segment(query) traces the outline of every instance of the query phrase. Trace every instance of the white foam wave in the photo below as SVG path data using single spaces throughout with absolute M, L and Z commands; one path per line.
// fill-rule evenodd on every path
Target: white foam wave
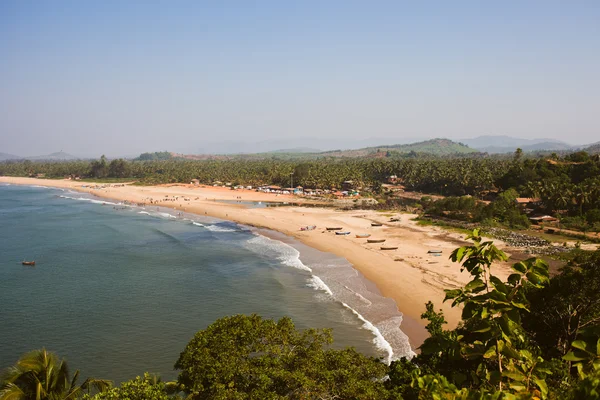
M 198 226 L 204 227 L 206 225 L 200 224 L 202 223 L 194 222 L 193 220 L 192 224 Z
M 295 268 L 311 272 L 313 271 L 301 262 L 299 257 L 300 255 L 299 251 L 292 247 L 280 241 L 271 239 L 261 235 L 257 235 L 245 242 L 245 246 L 252 251 L 256 253 L 265 255 L 269 257 L 278 259 L 283 264 Z
M 80 201 L 88 201 L 95 204 L 112 205 L 118 205 L 118 203 L 117 203 L 106 201 L 97 200 L 89 198 L 81 197 L 75 197 L 60 195 L 59 197 L 67 199 L 70 199 Z
M 150 215 L 150 213 L 145 211 L 139 211 L 138 214 L 141 214 Z
M 400 329 L 402 317 L 386 319 L 376 326 L 355 309 L 339 297 L 340 293 L 335 294 L 332 290 L 319 276 L 311 274 L 307 281 L 306 285 L 329 296 L 332 300 L 340 303 L 362 322 L 362 328 L 370 331 L 374 335 L 373 343 L 384 355 L 384 361 L 388 364 L 392 361 L 402 356 L 410 357 L 414 355 L 406 336 Z M 257 235 L 245 242 L 245 246 L 252 251 L 279 260 L 282 264 L 306 271 L 313 272 L 311 268 L 303 264 L 300 260 L 300 251 L 287 244 L 261 235 Z M 344 285 L 345 289 L 351 292 L 353 298 L 357 300 L 359 309 L 363 307 L 370 308 L 374 306 L 373 302 L 361 294 Z M 394 348 L 390 342 L 396 344 L 399 356 L 395 357 Z M 349 303 L 354 303 L 353 299 L 349 299 Z
M 313 288 L 313 289 L 323 291 L 329 295 L 333 297 L 333 293 L 331 290 L 318 276 L 312 275 L 310 279 L 308 281 L 307 286 Z
M 175 218 L 177 217 L 168 213 L 163 212 L 159 212 L 158 215 L 166 218 Z
M 234 232 L 237 230 L 233 229 L 224 227 L 216 225 L 209 225 L 207 226 L 203 226 L 208 230 L 214 232 Z
M 388 341 L 384 337 L 377 327 L 367 320 L 359 313 L 347 304 L 342 301 L 342 305 L 348 309 L 357 316 L 357 318 L 363 322 L 363 328 L 369 330 L 373 333 L 375 337 L 373 340 L 374 345 L 379 349 L 387 353 L 387 357 L 385 357 L 385 362 L 389 365 L 394 358 L 394 353 L 392 347 Z

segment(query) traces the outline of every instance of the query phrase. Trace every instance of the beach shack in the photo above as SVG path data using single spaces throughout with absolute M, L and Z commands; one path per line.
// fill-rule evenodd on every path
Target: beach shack
M 538 225 L 546 223 L 554 223 L 558 222 L 558 219 L 554 217 L 546 215 L 542 215 L 542 216 L 531 217 L 529 218 L 531 222 Z
M 530 208 L 539 205 L 541 201 L 541 199 L 537 198 L 516 198 L 515 201 L 518 206 L 523 209 L 528 208 Z

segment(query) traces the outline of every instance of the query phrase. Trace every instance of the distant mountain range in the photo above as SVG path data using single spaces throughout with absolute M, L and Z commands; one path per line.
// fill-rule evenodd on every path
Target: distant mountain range
M 320 153 L 317 156 L 330 157 L 380 157 L 388 155 L 387 153 L 394 153 L 405 154 L 413 152 L 416 153 L 425 153 L 440 156 L 456 154 L 464 154 L 477 153 L 478 151 L 463 144 L 446 139 L 437 138 L 434 139 L 408 144 L 383 145 L 352 150 L 338 150 Z
M 562 141 L 553 139 L 524 139 L 505 136 L 480 136 L 480 137 L 457 140 L 439 139 L 422 140 L 411 138 L 324 139 L 320 138 L 308 138 L 265 140 L 256 142 L 229 141 L 207 144 L 202 150 L 194 154 L 172 154 L 177 158 L 202 159 L 224 159 L 246 155 L 250 158 L 281 157 L 354 157 L 367 156 L 378 157 L 387 152 L 398 153 L 426 153 L 436 155 L 464 154 L 480 152 L 492 154 L 511 153 L 520 148 L 525 152 L 547 151 L 552 152 L 585 151 L 589 153 L 600 153 L 600 142 L 587 145 L 574 146 Z M 91 158 L 78 157 L 61 151 L 50 154 L 24 157 L 6 153 L 0 153 L 0 161 L 15 160 L 50 161 L 66 161 Z
M 61 151 L 62 152 L 57 152 L 46 155 L 32 156 L 23 157 L 4 153 L 0 153 L 0 161 L 17 160 L 45 161 L 63 161 L 76 160 L 80 158 L 69 154 Z
M 304 153 L 308 153 L 328 151 L 338 149 L 355 149 L 385 145 L 406 144 L 421 141 L 421 138 L 361 138 L 363 139 L 341 138 L 300 137 L 302 138 L 278 139 L 274 139 L 255 141 L 227 141 L 203 143 L 196 154 L 210 154 L 214 155 L 225 154 L 236 154 L 279 153 L 288 153 L 293 152 Z
M 0 161 L 15 160 L 17 160 L 21 158 L 21 157 L 15 155 L 4 153 L 0 153 Z
M 591 154 L 599 154 L 600 152 L 600 142 L 597 142 L 593 144 L 581 149 L 581 150 Z
M 565 151 L 578 149 L 581 146 L 573 146 L 567 143 L 553 139 L 523 139 L 506 136 L 482 136 L 470 139 L 462 139 L 458 141 L 482 152 L 486 152 L 492 154 L 514 152 L 517 148 L 521 148 L 524 152 L 541 151 Z

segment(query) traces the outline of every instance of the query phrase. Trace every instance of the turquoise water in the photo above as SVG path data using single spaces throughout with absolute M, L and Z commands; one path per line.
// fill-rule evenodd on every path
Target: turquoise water
M 345 260 L 312 250 L 281 235 L 270 232 L 257 232 L 225 221 L 189 216 L 177 219 L 166 210 L 127 207 L 55 189 L 4 185 L 0 190 L 0 369 L 12 365 L 22 353 L 43 346 L 67 358 L 72 368 L 81 370 L 83 375 L 122 381 L 150 370 L 169 380 L 177 375 L 172 368 L 179 354 L 194 334 L 222 316 L 240 313 L 255 313 L 272 318 L 290 316 L 299 328 L 331 327 L 338 346 L 353 346 L 365 353 L 390 358 L 393 350 L 408 351 L 402 342 L 394 343 L 393 326 L 400 325 L 396 308 L 376 293 Z M 21 266 L 21 260 L 36 260 L 36 267 Z M 369 311 L 376 321 L 371 325 Z

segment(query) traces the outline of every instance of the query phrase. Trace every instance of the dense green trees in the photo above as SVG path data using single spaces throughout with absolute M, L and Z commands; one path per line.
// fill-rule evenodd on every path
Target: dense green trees
M 385 375 L 388 368 L 378 360 L 366 357 L 352 349 L 336 350 L 325 347 L 332 343 L 331 331 L 311 329 L 299 332 L 289 318 L 283 318 L 278 321 L 264 319 L 256 315 L 247 316 L 238 315 L 220 319 L 204 330 L 197 333 L 181 354 L 175 366 L 180 372 L 178 382 L 190 399 L 305 399 L 334 398 L 355 399 L 386 398 L 385 390 L 379 383 Z

